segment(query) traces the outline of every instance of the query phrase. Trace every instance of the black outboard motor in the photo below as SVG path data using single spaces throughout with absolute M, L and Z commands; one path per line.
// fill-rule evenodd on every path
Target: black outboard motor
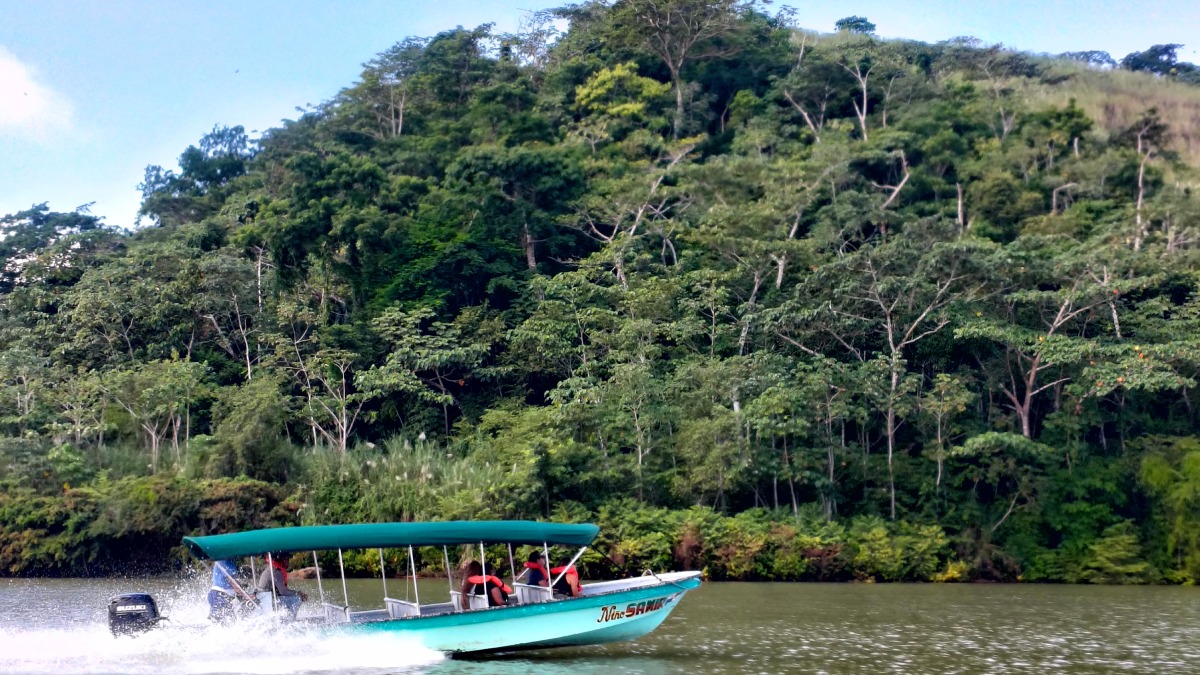
M 108 619 L 110 630 L 114 636 L 125 635 L 138 635 L 156 627 L 159 622 L 166 618 L 160 616 L 155 600 L 151 595 L 144 593 L 129 593 L 111 597 L 108 607 Z

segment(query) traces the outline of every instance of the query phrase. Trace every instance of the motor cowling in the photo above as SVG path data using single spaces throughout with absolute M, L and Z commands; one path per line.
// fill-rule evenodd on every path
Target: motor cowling
M 150 594 L 142 593 L 128 593 L 115 596 L 110 599 L 108 606 L 108 618 L 110 630 L 114 636 L 125 635 L 137 635 L 156 627 L 162 619 L 154 599 Z

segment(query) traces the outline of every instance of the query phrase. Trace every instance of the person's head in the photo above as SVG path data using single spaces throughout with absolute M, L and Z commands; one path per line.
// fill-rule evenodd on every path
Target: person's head
M 482 574 L 482 568 L 481 564 L 477 561 L 471 559 L 466 566 L 466 571 L 468 576 L 477 576 Z
M 285 564 L 289 561 L 290 557 L 290 553 L 281 551 L 279 552 L 273 552 L 270 554 L 272 560 L 280 563 L 281 564 Z
M 534 549 L 534 550 L 530 552 L 526 560 L 531 563 L 539 563 L 543 559 L 543 555 L 542 551 L 538 549 Z

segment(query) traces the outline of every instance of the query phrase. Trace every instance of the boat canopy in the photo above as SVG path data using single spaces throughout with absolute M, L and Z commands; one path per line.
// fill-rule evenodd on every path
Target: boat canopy
M 199 558 L 222 559 L 263 554 L 270 552 L 447 545 L 474 543 L 549 544 L 579 546 L 588 546 L 598 534 L 600 528 L 593 524 L 563 524 L 528 521 L 448 521 L 416 523 L 378 523 L 289 527 L 265 529 L 227 534 L 183 538 L 185 545 Z

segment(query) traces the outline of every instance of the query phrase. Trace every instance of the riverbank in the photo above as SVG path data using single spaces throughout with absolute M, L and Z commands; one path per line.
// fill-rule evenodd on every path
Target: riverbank
M 555 512 L 557 520 L 596 522 L 602 529 L 596 544 L 581 561 L 586 577 L 596 579 L 639 573 L 645 569 L 700 569 L 709 580 L 752 581 L 791 581 L 962 582 L 982 580 L 1087 583 L 1154 583 L 1172 580 L 1143 559 L 1131 528 L 1115 527 L 1082 551 L 1046 550 L 1025 562 L 997 549 L 988 551 L 962 533 L 952 534 L 940 525 L 864 515 L 830 522 L 809 508 L 798 511 L 751 509 L 730 517 L 703 506 L 686 509 L 655 508 L 622 499 L 592 511 L 566 503 Z M 180 546 L 182 536 L 301 524 L 311 511 L 298 488 L 245 479 L 192 480 L 143 476 L 81 488 L 66 486 L 61 494 L 46 495 L 18 489 L 0 494 L 0 575 L 18 577 L 133 576 L 183 570 L 195 563 Z M 375 552 L 346 552 L 345 565 L 349 576 L 378 576 L 379 557 Z M 418 568 L 441 571 L 441 550 L 418 550 Z M 400 551 L 391 551 L 386 565 L 393 571 L 406 567 Z

